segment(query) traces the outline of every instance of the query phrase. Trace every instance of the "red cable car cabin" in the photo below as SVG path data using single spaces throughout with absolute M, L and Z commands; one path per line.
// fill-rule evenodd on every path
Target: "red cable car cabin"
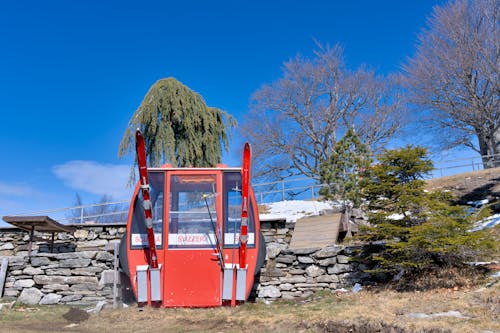
M 130 207 L 126 234 L 122 240 L 120 257 L 123 269 L 129 277 L 135 297 L 139 304 L 153 303 L 165 307 L 211 307 L 226 304 L 233 305 L 248 299 L 254 282 L 254 277 L 259 271 L 265 256 L 265 243 L 261 235 L 257 207 L 253 191 L 249 188 L 248 237 L 246 256 L 246 267 L 239 267 L 239 254 L 242 207 L 242 177 L 241 168 L 173 168 L 167 167 L 148 169 L 148 174 L 153 216 L 153 226 L 159 269 L 159 273 L 148 270 L 149 254 L 148 241 L 140 185 L 136 187 Z

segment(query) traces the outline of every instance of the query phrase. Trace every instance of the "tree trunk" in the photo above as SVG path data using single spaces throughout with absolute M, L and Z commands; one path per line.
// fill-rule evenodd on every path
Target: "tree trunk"
M 484 169 L 488 169 L 493 168 L 500 167 L 500 128 L 490 135 L 478 135 L 479 147 Z
M 350 220 L 352 213 L 352 206 L 350 203 L 346 202 L 344 204 L 344 208 L 345 208 L 342 222 L 344 230 L 346 231 L 346 236 L 347 238 L 352 237 L 352 233 Z
M 493 142 L 492 142 L 494 154 L 494 167 L 500 167 L 500 126 L 494 133 L 493 138 Z

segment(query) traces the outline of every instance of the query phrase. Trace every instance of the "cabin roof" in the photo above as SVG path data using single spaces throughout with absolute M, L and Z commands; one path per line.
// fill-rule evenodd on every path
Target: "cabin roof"
M 30 231 L 34 228 L 34 230 L 42 232 L 73 232 L 75 228 L 61 224 L 51 218 L 47 216 L 4 216 L 3 219 L 4 221 L 21 229 L 25 230 Z

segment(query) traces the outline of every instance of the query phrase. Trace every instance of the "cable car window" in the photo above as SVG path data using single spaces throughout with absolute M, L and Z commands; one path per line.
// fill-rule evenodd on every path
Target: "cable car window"
M 150 189 L 150 193 L 152 205 L 153 227 L 155 238 L 155 244 L 158 249 L 163 248 L 162 240 L 163 238 L 163 223 L 164 201 L 164 184 L 165 178 L 163 172 L 149 172 L 148 174 Z M 147 231 L 143 206 L 142 190 L 138 195 L 135 199 L 132 220 L 131 231 L 131 248 L 136 249 L 148 248 Z
M 239 239 L 241 224 L 241 211 L 242 205 L 241 182 L 241 173 L 237 172 L 224 172 L 224 221 L 225 225 L 224 228 L 224 247 L 228 248 L 239 247 Z M 252 201 L 250 200 L 249 204 L 248 241 L 247 246 L 251 247 L 255 246 L 255 221 L 253 215 L 253 210 Z
M 215 248 L 216 244 L 216 239 L 215 235 L 217 222 L 216 199 L 216 175 L 172 175 L 170 179 L 170 196 L 169 227 L 168 240 L 169 248 Z

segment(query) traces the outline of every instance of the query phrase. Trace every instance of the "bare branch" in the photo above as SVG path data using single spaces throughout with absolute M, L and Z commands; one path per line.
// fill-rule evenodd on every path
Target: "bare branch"
M 428 110 L 432 112 L 432 118 L 439 128 L 445 127 L 456 131 L 455 135 L 440 136 L 450 145 L 463 145 L 472 147 L 482 155 L 494 155 L 500 153 L 500 83 L 499 79 L 500 63 L 500 36 L 499 15 L 500 0 L 458 0 L 436 8 L 428 21 L 428 28 L 420 32 L 416 55 L 410 58 L 404 68 L 411 94 L 411 101 L 424 112 Z M 474 138 L 478 141 L 478 145 L 472 145 Z M 458 136 L 462 140 L 455 140 Z
M 402 124 L 400 113 L 400 97 L 395 79 L 391 77 L 380 77 L 363 66 L 355 71 L 350 71 L 345 67 L 342 48 L 338 45 L 331 47 L 318 45 L 319 49 L 311 60 L 298 56 L 284 64 L 282 78 L 263 87 L 254 93 L 249 114 L 242 127 L 243 133 L 255 146 L 254 154 L 259 160 L 257 174 L 267 174 L 272 173 L 271 169 L 294 174 L 298 172 L 318 180 L 321 161 L 329 160 L 338 137 L 342 136 L 349 128 L 355 128 L 364 142 L 376 149 L 384 145 Z

